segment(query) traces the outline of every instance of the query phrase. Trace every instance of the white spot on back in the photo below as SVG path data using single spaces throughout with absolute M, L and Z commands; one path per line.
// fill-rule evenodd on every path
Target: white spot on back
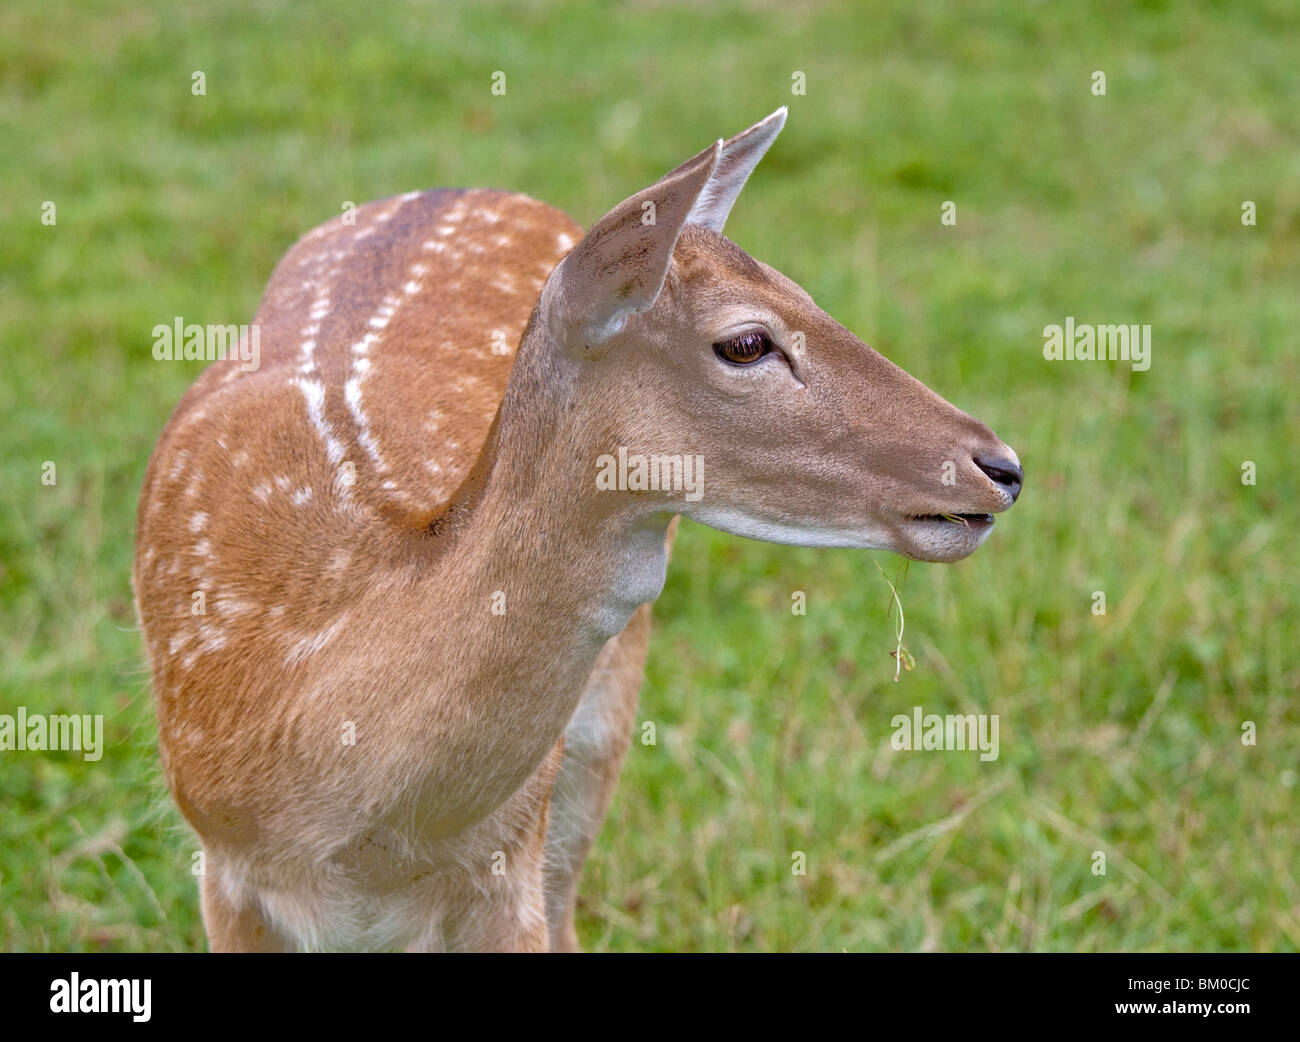
M 296 377 L 293 382 L 303 393 L 309 418 L 325 449 L 328 461 L 334 466 L 343 459 L 343 448 L 324 417 L 323 407 L 325 388 L 319 380 L 310 380 Z
M 317 633 L 303 637 L 291 645 L 285 658 L 285 665 L 292 665 L 302 661 L 326 647 L 333 638 L 342 627 L 347 617 L 347 612 L 323 630 Z

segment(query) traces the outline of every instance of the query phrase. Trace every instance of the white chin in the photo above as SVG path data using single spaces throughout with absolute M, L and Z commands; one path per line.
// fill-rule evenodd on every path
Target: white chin
M 860 529 L 844 530 L 815 525 L 806 525 L 767 518 L 759 518 L 729 510 L 697 506 L 693 509 L 683 510 L 683 514 L 698 522 L 727 533 L 761 541 L 806 547 L 835 548 L 880 549 L 899 552 L 897 534 L 885 525 L 868 525 Z
M 993 520 L 949 520 L 941 518 L 908 518 L 891 525 L 871 524 L 855 529 L 839 529 L 760 518 L 714 507 L 705 507 L 683 512 L 691 519 L 727 533 L 757 540 L 806 547 L 868 549 L 887 550 L 920 561 L 944 563 L 957 561 L 973 553 L 993 530 Z
M 890 548 L 915 560 L 943 563 L 955 562 L 969 556 L 985 541 L 993 529 L 993 521 L 953 521 L 936 517 L 936 519 L 909 519 L 903 523 L 903 545 Z

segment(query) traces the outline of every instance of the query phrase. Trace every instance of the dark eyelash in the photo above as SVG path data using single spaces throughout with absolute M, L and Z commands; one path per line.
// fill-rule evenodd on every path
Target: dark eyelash
M 774 346 L 768 336 L 762 331 L 754 330 L 714 344 L 714 349 L 719 358 L 731 365 L 748 365 L 770 353 Z

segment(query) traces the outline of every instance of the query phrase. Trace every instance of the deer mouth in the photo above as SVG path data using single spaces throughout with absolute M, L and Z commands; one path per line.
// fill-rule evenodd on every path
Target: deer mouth
M 902 544 L 895 551 L 915 560 L 945 563 L 961 560 L 975 551 L 993 531 L 994 519 L 991 513 L 937 513 L 905 516 L 905 526 L 900 534 Z
M 968 527 L 991 526 L 994 522 L 993 516 L 988 513 L 953 513 L 949 514 L 938 514 L 916 515 L 909 517 L 909 521 L 924 522 L 952 525 L 964 525 Z

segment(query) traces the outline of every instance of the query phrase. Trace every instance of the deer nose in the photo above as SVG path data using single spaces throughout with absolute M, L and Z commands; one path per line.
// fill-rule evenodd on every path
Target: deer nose
M 1008 490 L 1013 504 L 1019 496 L 1023 483 L 1023 469 L 1017 460 L 1005 458 L 982 459 L 974 456 L 974 463 L 994 482 Z

